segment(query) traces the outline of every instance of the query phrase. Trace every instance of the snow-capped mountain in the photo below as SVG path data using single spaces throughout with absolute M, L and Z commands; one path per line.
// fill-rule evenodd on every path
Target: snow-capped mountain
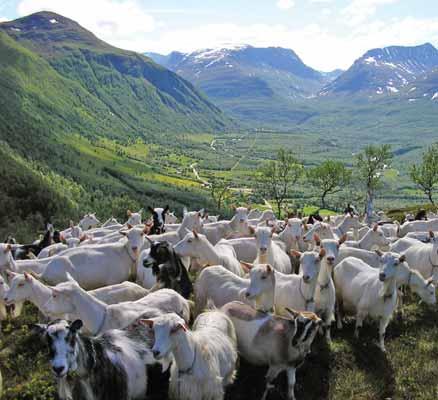
M 369 96 L 376 97 L 387 94 L 394 94 L 399 92 L 427 73 L 438 67 L 438 51 L 432 44 L 427 43 L 422 45 L 410 47 L 394 46 L 370 50 L 357 60 L 354 63 L 350 68 L 336 79 L 321 90 L 320 95 L 347 94 L 365 94 Z
M 248 45 L 239 45 L 199 50 L 188 53 L 173 52 L 166 56 L 152 53 L 144 53 L 156 62 L 177 73 L 197 86 L 216 104 L 238 116 L 248 119 L 259 118 L 270 119 L 283 118 L 287 115 L 299 115 L 295 112 L 294 104 L 304 99 L 314 97 L 322 87 L 336 76 L 336 72 L 324 74 L 306 65 L 293 50 L 277 47 L 258 48 Z
M 438 68 L 437 68 L 417 78 L 413 83 L 409 85 L 403 90 L 402 94 L 407 97 L 410 102 L 421 100 L 430 100 L 438 103 Z

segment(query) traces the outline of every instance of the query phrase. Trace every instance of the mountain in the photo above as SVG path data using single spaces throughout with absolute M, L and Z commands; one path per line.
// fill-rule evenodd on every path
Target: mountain
M 310 111 L 304 106 L 297 106 L 296 102 L 314 96 L 334 75 L 330 73 L 324 74 L 307 66 L 303 62 L 293 50 L 277 47 L 259 48 L 247 45 L 230 47 L 198 50 L 190 53 L 173 52 L 166 56 L 154 53 L 144 53 L 155 61 L 172 70 L 191 82 L 223 109 L 244 120 L 258 121 L 264 124 L 271 122 L 279 122 L 283 121 L 296 122 L 308 118 Z
M 375 97 L 387 94 L 395 94 L 427 73 L 438 67 L 438 51 L 432 44 L 427 43 L 422 45 L 412 47 L 392 46 L 368 51 L 354 63 L 351 67 L 332 82 L 327 85 L 321 90 L 320 95 L 363 95 Z
M 212 104 L 189 83 L 174 73 L 156 64 L 144 56 L 136 53 L 117 49 L 98 39 L 91 33 L 72 20 L 50 12 L 40 12 L 17 20 L 0 24 L 0 30 L 25 47 L 45 59 L 59 75 L 81 85 L 92 97 L 94 101 L 107 109 L 107 113 L 128 126 L 133 135 L 142 135 L 148 131 L 201 131 L 219 129 L 224 129 L 229 121 L 218 108 Z M 127 132 L 120 132 L 122 137 Z
M 161 167 L 161 155 L 192 144 L 186 140 L 182 146 L 179 137 L 183 135 L 222 131 L 234 126 L 233 122 L 196 90 L 192 84 L 144 56 L 115 48 L 102 41 L 73 21 L 54 13 L 42 12 L 13 21 L 0 24 L 0 146 L 8 156 L 0 156 L 0 171 L 11 173 L 1 186 L 0 205 L 0 222 L 12 220 L 11 212 L 26 192 L 32 199 L 33 208 L 21 207 L 22 215 L 17 212 L 17 226 L 24 220 L 41 221 L 53 215 L 68 218 L 96 208 L 103 215 L 111 215 L 116 208 L 114 202 L 126 203 L 121 197 L 128 195 L 132 208 L 144 206 L 145 202 L 170 202 L 174 208 L 187 204 L 200 205 L 206 201 L 203 195 L 194 189 L 187 192 L 186 185 L 193 182 L 166 175 L 174 173 L 174 169 Z M 184 185 L 184 193 L 178 193 L 180 185 Z M 48 196 L 57 204 L 47 201 Z M 2 224 L 0 234 L 4 233 Z

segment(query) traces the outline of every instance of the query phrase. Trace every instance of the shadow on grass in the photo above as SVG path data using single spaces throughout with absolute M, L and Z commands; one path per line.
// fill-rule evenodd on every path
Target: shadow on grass
M 376 399 L 382 399 L 393 398 L 396 391 L 396 378 L 395 371 L 387 353 L 381 351 L 377 344 L 378 334 L 378 323 L 367 321 L 361 330 L 359 339 L 354 338 L 354 321 L 349 321 L 344 327 L 341 332 L 336 331 L 336 337 L 344 339 L 350 345 L 351 353 L 355 361 L 355 366 L 363 372 L 367 376 L 367 380 L 373 387 Z
M 323 400 L 329 398 L 329 388 L 331 377 L 331 370 L 330 366 L 332 361 L 330 350 L 323 338 L 317 338 L 312 347 L 312 352 L 307 357 L 304 363 L 297 371 L 296 378 L 295 393 L 297 399 L 316 400 Z M 265 376 L 267 371 L 267 367 L 254 367 L 241 359 L 238 375 L 235 383 L 228 388 L 225 399 L 228 400 L 244 400 L 248 399 L 257 400 L 261 399 L 266 385 Z M 274 383 L 276 388 L 271 389 L 267 398 L 269 400 L 279 400 L 287 398 L 287 378 L 286 373 L 282 372 L 277 378 Z

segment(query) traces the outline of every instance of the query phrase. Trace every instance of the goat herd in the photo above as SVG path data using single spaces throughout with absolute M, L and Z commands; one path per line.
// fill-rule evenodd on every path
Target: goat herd
M 356 317 L 356 337 L 366 317 L 379 320 L 379 347 L 385 352 L 385 331 L 401 299 L 401 288 L 406 285 L 427 304 L 436 303 L 434 282 L 438 281 L 438 242 L 433 231 L 438 231 L 438 217 L 430 214 L 428 220 L 404 222 L 401 226 L 380 213 L 370 228 L 352 214 L 333 216 L 324 221 L 309 221 L 305 218 L 289 218 L 279 222 L 271 210 L 261 212 L 243 207 L 235 208 L 233 219 L 218 221 L 200 211 L 184 212 L 181 224 L 167 208 L 150 208 L 152 217 L 144 224 L 140 213 L 128 212 L 128 221 L 122 225 L 112 218 L 101 225 L 93 213 L 87 215 L 78 223 L 59 233 L 50 226 L 44 238 L 30 245 L 15 244 L 12 238 L 0 246 L 0 321 L 8 315 L 19 317 L 24 301 L 33 302 L 46 322 L 33 327 L 49 345 L 50 362 L 61 399 L 142 399 L 146 397 L 148 366 L 161 363 L 163 372 L 170 367 L 169 397 L 183 400 L 210 400 L 223 399 L 227 385 L 234 382 L 239 356 L 254 365 L 268 367 L 264 400 L 267 396 L 275 378 L 283 371 L 287 373 L 289 399 L 294 399 L 295 370 L 304 362 L 318 331 L 331 343 L 330 326 L 335 320 L 340 330 L 344 314 Z

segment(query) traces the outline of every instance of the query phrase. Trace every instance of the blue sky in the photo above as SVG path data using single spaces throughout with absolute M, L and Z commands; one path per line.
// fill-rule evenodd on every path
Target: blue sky
M 216 0 L 163 0 L 159 1 L 141 0 L 0 0 L 0 20 L 9 20 L 41 10 L 52 10 L 75 20 L 104 40 L 116 46 L 137 51 L 151 51 L 167 53 L 173 50 L 192 51 L 196 49 L 237 44 L 249 44 L 257 46 L 279 46 L 294 49 L 305 63 L 315 68 L 326 71 L 338 68 L 347 68 L 357 58 L 369 49 L 391 45 L 412 45 L 430 42 L 438 48 L 438 0 Z

